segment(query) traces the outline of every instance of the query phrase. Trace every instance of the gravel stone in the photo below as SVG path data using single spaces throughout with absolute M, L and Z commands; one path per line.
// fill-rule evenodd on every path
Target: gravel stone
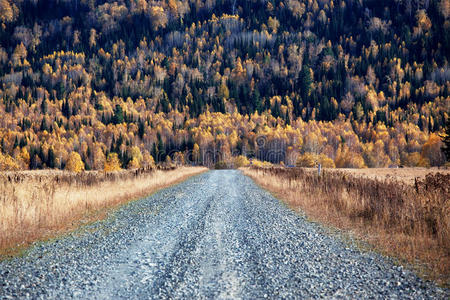
M 418 277 L 410 271 L 394 264 L 391 260 L 376 253 L 360 250 L 319 225 L 311 222 L 284 206 L 268 192 L 261 189 L 249 178 L 234 170 L 208 172 L 191 178 L 185 182 L 123 206 L 105 220 L 86 226 L 79 230 L 50 242 L 38 243 L 22 256 L 0 262 L 0 299 L 143 299 L 203 299 L 216 298 L 271 299 L 275 298 L 290 299 L 315 298 L 350 299 L 449 299 L 450 292 Z

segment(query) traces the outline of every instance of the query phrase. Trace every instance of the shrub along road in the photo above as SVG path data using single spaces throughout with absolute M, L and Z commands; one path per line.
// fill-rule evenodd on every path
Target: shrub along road
M 65 237 L 35 246 L 23 256 L 0 263 L 0 298 L 110 298 L 190 298 L 309 298 L 313 297 L 358 298 L 448 298 L 449 291 L 424 281 L 378 254 L 361 251 L 337 237 L 326 233 L 324 229 L 293 212 L 238 171 L 213 171 L 196 176 L 178 185 L 161 191 L 147 198 L 125 205 L 104 221 L 95 223 Z

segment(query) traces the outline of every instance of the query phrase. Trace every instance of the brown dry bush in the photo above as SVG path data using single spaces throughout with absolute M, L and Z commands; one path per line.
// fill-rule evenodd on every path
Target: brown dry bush
M 302 209 L 312 217 L 342 228 L 355 230 L 382 250 L 412 262 L 418 259 L 427 264 L 428 272 L 435 278 L 448 282 L 450 266 L 450 174 L 429 174 L 423 179 L 416 179 L 413 185 L 393 179 L 379 180 L 353 176 L 347 172 L 331 171 L 326 170 L 319 176 L 314 172 L 300 168 L 253 168 L 243 170 L 264 187 L 277 193 L 293 207 Z

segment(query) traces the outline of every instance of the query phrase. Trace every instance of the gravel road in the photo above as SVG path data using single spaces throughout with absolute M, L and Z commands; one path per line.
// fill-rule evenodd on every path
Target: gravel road
M 272 298 L 292 299 L 305 298 L 389 298 L 416 299 L 449 298 L 449 291 L 422 280 L 409 271 L 374 253 L 361 251 L 335 235 L 328 234 L 324 228 L 293 212 L 238 171 L 207 171 L 180 184 L 161 191 L 147 198 L 125 205 L 104 221 L 96 223 L 59 239 L 36 245 L 23 256 L 0 263 L 0 299 L 19 298 L 62 299 L 71 298 L 105 299 L 180 298 L 240 298 L 249 299 Z

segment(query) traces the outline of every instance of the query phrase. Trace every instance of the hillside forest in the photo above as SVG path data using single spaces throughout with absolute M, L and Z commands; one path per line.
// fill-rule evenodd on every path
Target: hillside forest
M 310 166 L 320 161 L 325 167 L 336 167 L 441 166 L 447 163 L 443 148 L 450 110 L 450 0 L 159 0 L 0 0 L 0 170 L 53 168 L 77 171 L 148 167 L 160 163 L 186 163 L 212 166 L 218 162 L 242 164 L 251 158 L 255 161 Z

